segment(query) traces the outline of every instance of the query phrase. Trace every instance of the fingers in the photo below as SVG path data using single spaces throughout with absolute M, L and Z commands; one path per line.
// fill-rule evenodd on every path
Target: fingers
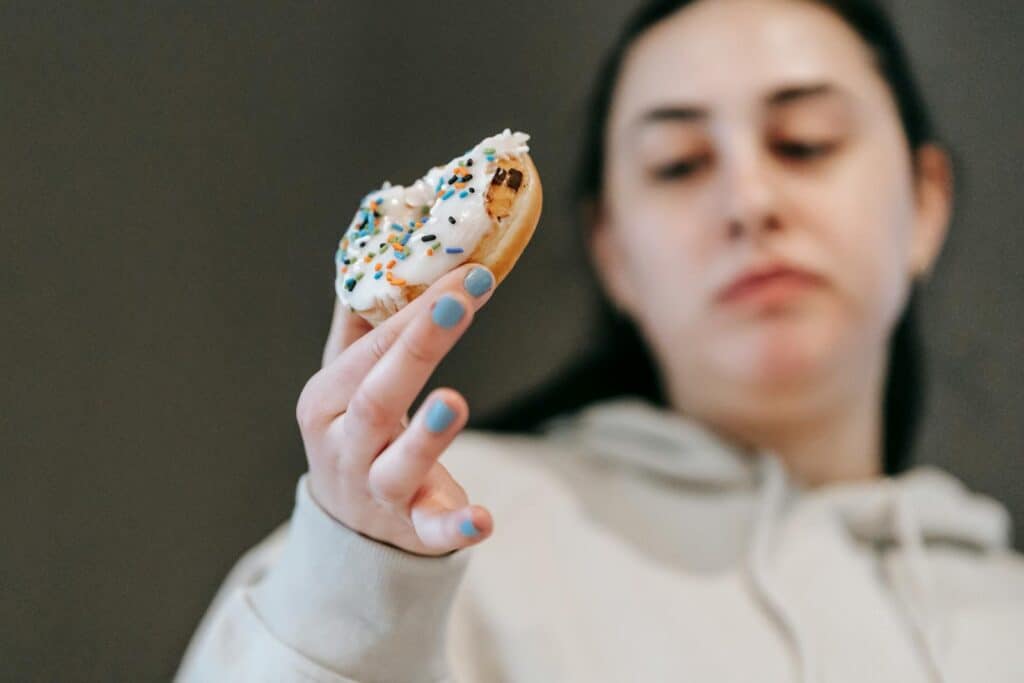
M 335 297 L 332 320 L 322 359 L 322 367 L 326 367 L 347 348 L 358 339 L 373 329 L 372 325 L 360 316 L 348 310 L 339 298 Z
M 339 418 L 348 457 L 354 459 L 353 465 L 369 467 L 371 462 L 386 444 L 391 425 L 397 424 L 443 358 L 471 324 L 474 308 L 468 294 L 450 291 L 438 298 L 430 309 L 423 311 L 407 325 L 381 360 L 372 367 L 352 397 L 345 413 Z M 447 414 L 452 418 L 454 407 L 450 407 Z M 444 403 L 434 403 L 434 407 L 444 408 Z
M 478 504 L 455 510 L 448 509 L 428 498 L 413 507 L 410 514 L 417 535 L 423 544 L 431 548 L 456 549 L 478 543 L 491 535 L 493 531 L 493 521 L 489 512 Z
M 488 300 L 493 292 L 493 276 L 485 267 L 474 264 L 466 264 L 441 278 L 419 297 L 380 325 L 359 335 L 344 352 L 334 355 L 329 364 L 311 378 L 302 391 L 297 409 L 300 422 L 325 425 L 347 410 L 357 388 L 370 371 L 388 352 L 412 321 L 429 316 L 430 309 L 438 299 L 447 294 L 461 296 L 463 302 L 469 301 L 468 311 L 476 311 Z M 342 319 L 336 338 L 340 344 L 359 331 L 358 324 L 350 320 L 355 314 L 341 310 Z M 442 328 L 434 332 L 443 335 L 446 331 Z M 330 350 L 324 350 L 326 359 Z
M 440 456 L 465 424 L 468 418 L 468 408 L 464 398 L 458 393 L 450 389 L 440 389 L 431 393 L 420 407 L 409 426 L 398 438 L 373 461 L 368 474 L 368 485 L 374 496 L 380 500 L 395 504 L 410 500 L 423 484 Z
M 368 492 L 374 499 L 408 518 L 412 524 L 420 544 L 431 554 L 441 554 L 479 542 L 490 536 L 493 530 L 493 521 L 489 512 L 481 506 L 470 506 L 465 491 L 438 460 L 467 422 L 468 408 L 464 398 L 452 389 L 442 388 L 431 393 L 422 404 L 409 425 L 373 462 L 365 479 Z

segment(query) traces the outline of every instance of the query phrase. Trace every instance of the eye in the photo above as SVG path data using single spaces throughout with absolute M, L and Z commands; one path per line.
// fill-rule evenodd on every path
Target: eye
M 654 177 L 659 180 L 668 180 L 684 178 L 694 175 L 704 167 L 710 158 L 708 154 L 684 159 L 677 160 L 665 165 L 659 167 L 653 171 Z
M 809 142 L 790 140 L 773 142 L 772 147 L 775 152 L 787 160 L 800 161 L 810 161 L 828 156 L 839 144 L 834 142 Z

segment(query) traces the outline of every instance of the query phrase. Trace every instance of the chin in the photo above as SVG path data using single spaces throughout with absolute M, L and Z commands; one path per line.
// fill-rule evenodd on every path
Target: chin
M 825 321 L 808 316 L 776 315 L 749 321 L 724 339 L 712 349 L 715 363 L 726 377 L 756 393 L 774 394 L 820 383 L 841 367 L 845 353 L 841 327 L 833 321 Z

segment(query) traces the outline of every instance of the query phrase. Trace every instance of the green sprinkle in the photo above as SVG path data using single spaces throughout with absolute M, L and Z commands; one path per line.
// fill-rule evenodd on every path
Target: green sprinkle
M 488 154 L 494 154 L 496 153 L 496 149 L 492 147 L 482 149 L 483 153 Z

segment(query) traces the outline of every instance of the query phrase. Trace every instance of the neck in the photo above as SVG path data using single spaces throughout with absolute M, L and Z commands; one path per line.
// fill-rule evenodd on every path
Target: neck
M 692 415 L 729 441 L 752 449 L 770 451 L 778 457 L 791 477 L 802 486 L 813 488 L 832 483 L 873 479 L 882 475 L 882 407 L 885 368 L 882 362 L 878 371 L 863 373 L 861 380 L 841 391 L 832 392 L 831 400 L 810 399 L 793 401 L 759 401 L 760 405 L 789 404 L 783 414 L 739 419 L 735 415 L 701 416 L 699 410 L 690 410 L 676 401 L 676 406 L 682 413 Z
M 794 480 L 807 487 L 813 488 L 836 482 L 865 480 L 879 477 L 882 473 L 882 429 L 879 402 L 859 400 L 846 407 L 837 406 L 832 410 L 789 424 L 775 424 L 749 430 L 744 439 L 776 454 Z

